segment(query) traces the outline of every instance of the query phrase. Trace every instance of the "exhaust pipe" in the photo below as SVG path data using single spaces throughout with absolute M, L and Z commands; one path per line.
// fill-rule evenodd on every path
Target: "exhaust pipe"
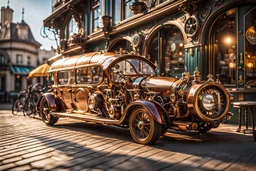
M 198 128 L 198 124 L 194 122 L 193 123 L 189 122 L 175 121 L 173 121 L 172 124 L 179 128 L 179 130 L 185 131 L 190 130 L 196 130 Z

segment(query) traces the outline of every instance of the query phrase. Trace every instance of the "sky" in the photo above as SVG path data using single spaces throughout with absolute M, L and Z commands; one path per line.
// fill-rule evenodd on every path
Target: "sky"
M 43 38 L 40 34 L 40 30 L 43 25 L 43 20 L 49 16 L 51 14 L 52 8 L 51 6 L 52 0 L 9 0 L 9 6 L 11 8 L 14 10 L 13 15 L 13 23 L 21 22 L 22 18 L 22 8 L 24 8 L 24 21 L 29 25 L 35 39 L 41 44 L 42 44 L 41 49 L 43 49 L 50 50 L 52 45 L 56 49 L 56 45 L 55 41 L 50 40 L 46 38 Z M 7 2 L 8 0 L 0 0 L 0 7 L 4 6 L 7 7 Z

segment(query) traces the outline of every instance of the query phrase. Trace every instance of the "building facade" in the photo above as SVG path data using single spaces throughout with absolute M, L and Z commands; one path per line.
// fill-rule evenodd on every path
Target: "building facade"
M 252 100 L 255 93 L 256 79 L 256 0 L 211 0 L 207 1 L 201 0 L 89 0 L 52 0 L 53 10 L 52 14 L 44 20 L 45 27 L 56 29 L 59 36 L 60 53 L 66 57 L 86 52 L 103 50 L 106 51 L 126 52 L 139 54 L 149 59 L 158 66 L 157 74 L 161 75 L 175 77 L 180 77 L 183 72 L 189 72 L 192 74 L 196 67 L 201 72 L 203 80 L 207 79 L 208 74 L 212 74 L 214 79 L 220 82 L 235 95 L 235 100 Z
M 43 62 L 40 57 L 45 58 L 46 54 L 45 50 L 40 50 L 41 44 L 35 40 L 30 28 L 26 23 L 22 14 L 22 19 L 20 23 L 13 23 L 12 19 L 14 11 L 8 6 L 1 8 L 0 38 L 0 89 L 1 101 L 10 101 L 11 97 L 16 97 L 17 93 L 22 89 L 26 89 L 28 85 L 38 83 L 38 78 L 27 79 L 29 72 Z M 48 58 L 55 55 L 51 53 L 48 57 Z M 24 15 L 24 9 L 23 12 Z

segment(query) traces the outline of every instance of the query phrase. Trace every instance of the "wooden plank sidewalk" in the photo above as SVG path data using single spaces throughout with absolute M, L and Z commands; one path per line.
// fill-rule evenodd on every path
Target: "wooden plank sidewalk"
M 206 134 L 201 134 L 194 132 L 185 133 L 172 131 L 167 133 L 154 145 L 147 146 L 138 144 L 133 141 L 128 130 L 116 127 L 89 123 L 68 119 L 61 119 L 54 127 L 46 126 L 41 120 L 22 116 L 21 114 L 17 116 L 13 116 L 9 110 L 0 110 L 0 170 L 89 170 L 93 169 L 98 170 L 134 170 L 138 171 L 143 170 L 180 170 L 228 170 L 226 171 L 240 170 L 247 171 L 256 170 L 256 142 L 253 141 L 253 136 L 235 132 L 237 126 L 225 124 L 219 128 L 215 129 Z

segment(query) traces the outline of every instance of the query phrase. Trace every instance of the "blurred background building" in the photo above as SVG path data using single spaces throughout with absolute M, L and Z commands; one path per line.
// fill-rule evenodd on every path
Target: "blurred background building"
M 1 10 L 0 36 L 0 93 L 1 101 L 10 101 L 13 96 L 14 98 L 21 89 L 26 89 L 28 85 L 33 84 L 39 82 L 43 83 L 43 78 L 37 78 L 27 79 L 29 72 L 34 68 L 45 62 L 50 57 L 54 56 L 54 50 L 48 51 L 40 49 L 41 44 L 35 40 L 30 28 L 24 19 L 24 8 L 21 16 L 21 22 L 17 23 L 13 23 L 13 9 L 8 6 L 6 7 L 2 7 Z

